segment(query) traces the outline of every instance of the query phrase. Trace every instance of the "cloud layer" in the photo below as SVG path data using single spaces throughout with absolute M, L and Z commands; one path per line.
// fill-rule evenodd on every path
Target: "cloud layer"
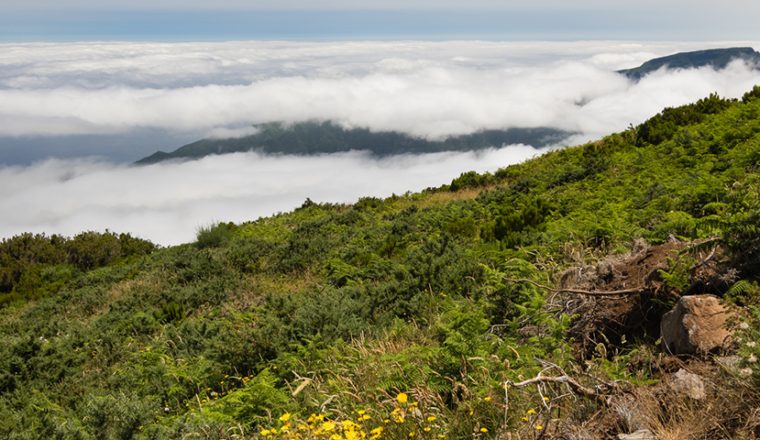
M 271 121 L 332 120 L 349 127 L 368 127 L 375 130 L 396 130 L 430 138 L 469 133 L 482 129 L 548 126 L 583 133 L 588 140 L 638 123 L 666 106 L 684 104 L 716 91 L 723 96 L 738 96 L 760 81 L 759 73 L 738 62 L 720 73 L 708 69 L 654 74 L 634 85 L 613 70 L 636 66 L 647 59 L 683 50 L 750 43 L 649 43 L 591 42 L 564 43 L 520 42 L 364 42 L 320 43 L 234 42 L 230 43 L 167 44 L 96 43 L 0 45 L 0 136 L 63 135 L 94 133 L 121 133 L 147 127 L 215 136 L 254 123 Z
M 128 232 L 164 245 L 172 245 L 193 241 L 196 229 L 213 221 L 243 222 L 298 207 L 307 197 L 316 202 L 351 203 L 364 196 L 385 197 L 447 183 L 464 171 L 473 170 L 484 172 L 522 161 L 537 154 L 537 150 L 527 146 L 513 146 L 479 153 L 440 153 L 415 156 L 400 156 L 379 160 L 354 152 L 313 157 L 265 156 L 254 153 L 241 153 L 207 157 L 201 160 L 182 163 L 167 163 L 141 167 L 123 166 L 89 160 L 50 160 L 27 167 L 7 167 L 0 170 L 0 237 L 8 237 L 24 232 L 58 233 L 71 236 L 85 230 Z

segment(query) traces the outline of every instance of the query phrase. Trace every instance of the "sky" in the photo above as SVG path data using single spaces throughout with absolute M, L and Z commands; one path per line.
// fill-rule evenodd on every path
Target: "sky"
M 659 71 L 634 84 L 614 71 L 638 66 L 648 59 L 684 51 L 724 47 L 760 47 L 754 24 L 760 2 L 729 0 L 721 3 L 668 1 L 614 2 L 541 0 L 524 7 L 523 2 L 391 1 L 381 3 L 345 1 L 213 2 L 168 0 L 115 2 L 33 0 L 19 3 L 0 0 L 0 175 L 0 238 L 26 232 L 71 235 L 87 230 L 128 232 L 166 246 L 193 241 L 196 229 L 213 221 L 245 221 L 298 207 L 307 197 L 317 202 L 350 203 L 363 196 L 385 197 L 448 183 L 464 171 L 492 171 L 542 153 L 525 145 L 505 146 L 483 152 L 406 156 L 378 159 L 357 152 L 313 157 L 265 156 L 249 153 L 204 158 L 198 161 L 135 167 L 128 164 L 158 150 L 170 151 L 204 137 L 241 136 L 251 132 L 251 124 L 273 121 L 331 120 L 347 128 L 364 127 L 377 131 L 395 130 L 431 140 L 488 129 L 516 127 L 552 127 L 575 133 L 553 149 L 589 141 L 640 123 L 667 106 L 683 105 L 713 93 L 737 98 L 760 82 L 758 70 L 739 61 L 722 70 Z
M 755 17 L 760 16 L 760 3 L 753 0 L 724 0 L 719 2 L 703 0 L 639 0 L 635 2 L 615 0 L 519 0 L 387 0 L 383 1 L 351 0 L 187 0 L 110 0 L 106 2 L 99 0 L 1 0 L 0 8 L 0 41 L 167 41 L 292 40 L 309 41 L 415 39 L 444 41 L 453 39 L 522 40 L 551 40 L 608 39 L 692 41 L 743 40 L 757 39 Z

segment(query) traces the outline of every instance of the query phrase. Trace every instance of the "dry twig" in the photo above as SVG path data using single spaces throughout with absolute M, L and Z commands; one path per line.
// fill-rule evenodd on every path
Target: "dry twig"
M 533 285 L 539 288 L 552 292 L 559 293 L 563 292 L 580 294 L 594 296 L 617 296 L 623 294 L 633 294 L 642 292 L 646 289 L 642 287 L 612 291 L 593 291 L 573 289 L 555 289 L 547 286 L 541 285 L 531 280 L 525 279 L 509 279 L 505 278 L 504 282 L 525 282 Z

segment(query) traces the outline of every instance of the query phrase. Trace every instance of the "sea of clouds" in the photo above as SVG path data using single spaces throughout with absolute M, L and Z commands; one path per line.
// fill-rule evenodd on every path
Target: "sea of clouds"
M 55 145 L 68 136 L 97 135 L 127 136 L 141 130 L 157 130 L 180 138 L 241 136 L 252 133 L 251 124 L 272 121 L 332 120 L 344 126 L 399 131 L 431 139 L 489 129 L 516 127 L 551 127 L 578 133 L 564 142 L 569 145 L 591 140 L 639 123 L 666 107 L 689 103 L 713 93 L 737 98 L 760 82 L 760 72 L 737 60 L 721 72 L 708 68 L 683 71 L 659 71 L 634 84 L 614 70 L 635 67 L 649 59 L 682 51 L 738 46 L 760 47 L 756 42 L 677 43 L 667 42 L 488 42 L 483 41 L 409 42 L 297 42 L 0 44 L 0 143 L 33 138 Z M 468 170 L 492 171 L 535 155 L 537 150 L 521 145 L 475 153 L 404 156 L 381 160 L 357 153 L 308 157 L 268 157 L 253 153 L 211 157 L 192 162 L 132 167 L 103 158 L 52 159 L 43 157 L 30 166 L 0 166 L 0 238 L 28 231 L 71 235 L 84 230 L 126 231 L 164 245 L 192 241 L 197 227 L 213 220 L 238 222 L 293 209 L 308 197 L 317 202 L 352 202 L 362 196 L 385 196 L 442 184 Z

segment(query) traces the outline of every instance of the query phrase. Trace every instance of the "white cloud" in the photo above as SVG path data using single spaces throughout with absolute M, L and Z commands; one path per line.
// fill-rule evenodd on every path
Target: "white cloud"
M 440 43 L 419 42 L 309 43 L 259 42 L 157 44 L 97 43 L 0 45 L 0 135 L 49 135 L 123 132 L 140 127 L 153 127 L 184 132 L 223 133 L 252 123 L 272 121 L 333 120 L 348 127 L 368 127 L 375 130 L 397 130 L 432 138 L 492 128 L 550 126 L 583 133 L 594 138 L 640 122 L 665 106 L 691 102 L 712 91 L 735 98 L 760 80 L 758 73 L 738 65 L 717 74 L 710 69 L 653 75 L 634 85 L 612 70 L 636 66 L 647 59 L 681 50 L 729 45 L 725 44 L 603 42 L 552 43 L 540 42 L 456 42 Z M 734 42 L 730 45 L 752 45 L 746 42 Z
M 254 135 L 261 131 L 257 128 L 252 126 L 246 126 L 248 127 L 232 128 L 220 127 L 214 128 L 209 131 L 205 134 L 204 138 L 217 139 L 222 139 L 239 138 Z
M 256 153 L 241 153 L 207 157 L 202 160 L 178 163 L 165 163 L 141 167 L 121 166 L 89 160 L 49 160 L 27 167 L 0 168 L 0 237 L 8 237 L 24 232 L 57 233 L 70 236 L 85 230 L 128 232 L 164 245 L 172 245 L 193 241 L 196 228 L 212 221 L 248 221 L 299 206 L 307 197 L 316 202 L 351 203 L 364 196 L 384 197 L 448 183 L 462 172 L 473 170 L 484 172 L 522 161 L 540 152 L 528 146 L 512 146 L 475 153 L 442 153 L 375 159 L 356 152 L 310 157 L 284 156 L 263 156 Z

